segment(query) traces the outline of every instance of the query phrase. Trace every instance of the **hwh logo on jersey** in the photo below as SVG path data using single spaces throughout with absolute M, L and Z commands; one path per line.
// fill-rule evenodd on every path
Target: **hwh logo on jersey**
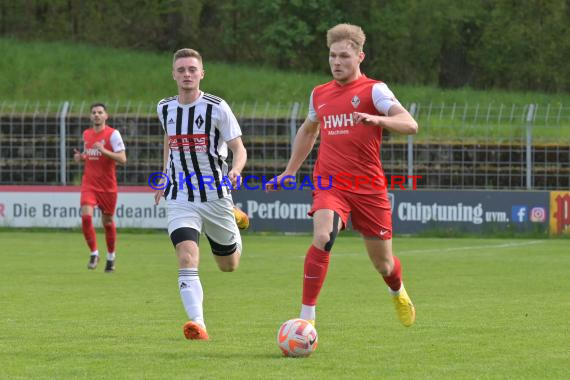
M 87 156 L 92 157 L 97 157 L 102 156 L 102 154 L 98 149 L 92 148 L 88 148 L 90 149 L 84 149 L 84 152 Z M 103 139 L 98 142 L 103 146 L 105 145 L 105 140 Z
M 338 128 L 343 127 L 354 126 L 354 123 L 352 114 L 340 114 L 336 115 L 332 115 L 324 116 L 323 119 L 324 127 L 325 129 L 330 128 Z

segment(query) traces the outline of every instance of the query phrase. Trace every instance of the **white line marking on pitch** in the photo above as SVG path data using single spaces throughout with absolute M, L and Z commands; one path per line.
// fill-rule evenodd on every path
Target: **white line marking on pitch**
M 472 246 L 468 246 L 452 247 L 443 249 L 411 250 L 399 250 L 398 253 L 419 253 L 442 252 L 448 252 L 470 250 L 474 249 L 489 248 L 510 248 L 514 247 L 532 245 L 537 244 L 542 242 L 539 240 L 534 240 L 532 241 L 516 243 L 508 243 L 489 245 Z
M 497 244 L 487 245 L 469 246 L 465 246 L 453 247 L 441 249 L 427 249 L 405 250 L 395 250 L 395 254 L 407 253 L 438 253 L 458 251 L 462 251 L 479 249 L 486 248 L 497 248 L 499 249 L 516 247 L 532 245 L 541 243 L 541 240 L 531 240 L 533 241 L 521 242 L 516 242 Z M 336 254 L 332 253 L 334 257 L 353 256 L 359 256 L 365 253 L 363 248 L 363 253 L 346 253 Z M 306 256 L 298 256 L 304 259 Z

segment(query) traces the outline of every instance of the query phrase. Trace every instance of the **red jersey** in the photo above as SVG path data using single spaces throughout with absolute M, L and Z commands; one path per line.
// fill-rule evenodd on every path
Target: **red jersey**
M 95 143 L 100 142 L 107 149 L 114 152 L 125 150 L 124 144 L 119 131 L 112 128 L 106 125 L 100 132 L 96 133 L 92 127 L 83 132 L 84 150 L 83 148 L 84 166 L 84 173 L 81 187 L 81 191 L 112 192 L 117 192 L 117 183 L 115 169 L 116 165 L 115 161 L 105 156 L 98 150 L 92 147 Z
M 313 121 L 318 121 L 320 125 L 320 145 L 313 175 L 314 186 L 324 188 L 329 186 L 329 177 L 332 176 L 333 187 L 360 194 L 372 194 L 385 193 L 386 189 L 378 189 L 385 182 L 380 157 L 380 148 L 382 140 L 382 127 L 354 124 L 352 112 L 360 112 L 376 115 L 385 115 L 393 104 L 399 104 L 391 92 L 384 83 L 366 77 L 362 75 L 357 79 L 343 86 L 334 80 L 325 84 L 315 87 L 311 96 L 312 100 L 310 105 L 309 118 Z M 358 186 L 354 186 L 356 175 L 362 178 Z M 369 182 L 375 179 L 377 188 Z M 349 190 L 347 184 L 349 180 L 353 184 Z M 337 181 L 341 176 L 344 181 Z

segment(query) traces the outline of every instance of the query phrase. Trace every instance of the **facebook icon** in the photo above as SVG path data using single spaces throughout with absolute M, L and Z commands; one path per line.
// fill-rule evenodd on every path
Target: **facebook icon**
M 512 216 L 511 220 L 515 222 L 516 223 L 523 223 L 527 221 L 528 219 L 528 209 L 526 206 L 514 205 L 516 206 L 512 206 Z

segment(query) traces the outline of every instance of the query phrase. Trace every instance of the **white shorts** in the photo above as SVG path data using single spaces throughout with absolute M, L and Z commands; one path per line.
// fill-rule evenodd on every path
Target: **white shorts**
M 217 200 L 205 202 L 193 202 L 174 200 L 167 200 L 168 231 L 169 235 L 177 229 L 185 227 L 191 228 L 208 235 L 209 238 L 220 245 L 231 245 L 236 244 L 240 254 L 242 250 L 242 242 L 240 233 L 236 223 L 233 211 L 233 200 L 229 197 L 225 197 Z

